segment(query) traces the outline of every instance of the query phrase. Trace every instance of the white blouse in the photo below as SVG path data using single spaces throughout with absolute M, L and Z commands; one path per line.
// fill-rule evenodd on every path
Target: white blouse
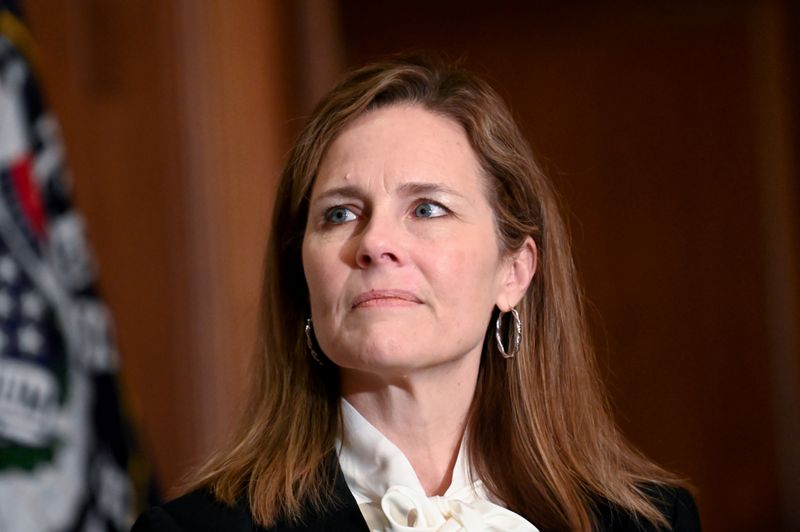
M 340 466 L 345 479 L 371 531 L 376 532 L 416 532 L 423 531 L 456 532 L 501 531 L 538 532 L 537 528 L 521 516 L 503 507 L 501 502 L 491 497 L 480 480 L 470 481 L 475 476 L 470 469 L 463 439 L 455 465 L 451 484 L 443 496 L 427 496 L 410 463 L 401 450 L 365 419 L 352 405 L 342 398 L 343 434 L 337 442 Z

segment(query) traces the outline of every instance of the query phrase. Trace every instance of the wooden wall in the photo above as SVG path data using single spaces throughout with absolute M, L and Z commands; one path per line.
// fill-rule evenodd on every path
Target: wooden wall
M 102 287 L 115 316 L 128 399 L 166 487 L 217 445 L 233 424 L 252 338 L 261 256 L 276 174 L 298 120 L 345 66 L 406 48 L 442 51 L 486 75 L 511 104 L 568 207 L 601 360 L 622 429 L 647 454 L 692 479 L 707 530 L 796 530 L 800 525 L 799 403 L 797 209 L 800 192 L 797 164 L 797 9 L 773 1 L 724 4 L 619 3 L 613 8 L 588 4 L 413 2 L 403 5 L 360 0 L 283 2 L 28 0 L 25 5 L 40 51 L 41 72 L 50 101 L 61 119 L 79 207 L 84 211 L 101 270 Z
M 346 58 L 354 64 L 400 50 L 435 50 L 484 73 L 508 100 L 563 197 L 571 218 L 580 273 L 584 278 L 599 356 L 622 429 L 647 454 L 695 483 L 704 523 L 709 530 L 795 530 L 798 526 L 798 421 L 800 417 L 798 355 L 797 170 L 791 145 L 792 73 L 792 15 L 776 2 L 619 4 L 599 9 L 595 4 L 480 3 L 440 2 L 410 10 L 362 0 L 344 0 L 342 12 Z
M 275 180 L 287 141 L 286 89 L 281 14 L 276 3 L 238 0 L 234 9 L 226 2 L 144 0 L 135 2 L 83 0 L 26 1 L 25 6 L 30 25 L 40 47 L 41 71 L 47 94 L 60 118 L 74 178 L 77 204 L 87 217 L 90 236 L 98 257 L 102 289 L 115 317 L 127 396 L 164 488 L 173 487 L 187 470 L 215 447 L 231 429 L 243 388 L 246 362 L 252 347 L 262 255 Z

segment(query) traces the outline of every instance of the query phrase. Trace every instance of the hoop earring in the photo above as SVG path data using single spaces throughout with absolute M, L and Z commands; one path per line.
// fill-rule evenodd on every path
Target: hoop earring
M 522 338 L 522 324 L 518 312 L 513 307 L 510 311 L 513 319 L 513 333 L 508 351 L 503 346 L 501 330 L 502 330 L 502 321 L 503 315 L 509 312 L 500 312 L 496 320 L 495 327 L 495 336 L 498 349 L 503 357 L 507 359 L 512 358 L 519 352 Z
M 314 349 L 314 343 L 312 337 L 313 333 L 312 326 L 312 322 L 311 318 L 306 319 L 305 327 L 306 343 L 312 357 L 321 367 L 323 363 Z

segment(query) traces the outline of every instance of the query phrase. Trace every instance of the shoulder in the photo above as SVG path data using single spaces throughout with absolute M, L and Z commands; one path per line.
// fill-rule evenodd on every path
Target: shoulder
M 249 510 L 246 505 L 240 504 L 233 507 L 228 506 L 216 500 L 208 490 L 197 490 L 180 497 L 165 504 L 148 509 L 137 520 L 133 527 L 131 532 L 177 532 L 190 531 L 205 532 L 228 531 L 234 532 L 245 531 L 264 530 L 254 526 Z
M 698 511 L 694 500 L 690 492 L 686 488 L 654 485 L 648 485 L 645 490 L 671 526 L 671 530 L 675 532 L 699 532 L 701 528 Z M 660 530 L 607 502 L 597 506 L 597 532 L 656 532 Z
M 216 500 L 207 489 L 196 490 L 163 505 L 150 508 L 141 515 L 130 532 L 316 532 L 369 531 L 357 504 L 343 478 L 339 473 L 330 503 L 325 508 L 316 508 L 310 504 L 305 507 L 303 519 L 299 522 L 288 522 L 282 519 L 269 528 L 261 527 L 254 523 L 247 500 L 243 498 L 234 506 L 228 506 Z

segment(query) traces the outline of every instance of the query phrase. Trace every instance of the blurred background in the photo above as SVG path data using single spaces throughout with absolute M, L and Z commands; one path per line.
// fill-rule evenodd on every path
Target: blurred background
M 694 483 L 705 530 L 800 530 L 800 281 L 798 207 L 800 196 L 798 83 L 800 79 L 800 9 L 791 1 L 671 2 L 521 2 L 314 0 L 138 0 L 29 0 L 21 2 L 39 51 L 38 67 L 46 95 L 61 124 L 78 208 L 84 213 L 100 270 L 100 284 L 115 319 L 125 396 L 165 493 L 231 431 L 241 399 L 254 332 L 262 256 L 275 184 L 286 150 L 315 102 L 348 67 L 395 52 L 413 50 L 444 54 L 483 75 L 506 98 L 561 195 L 568 214 L 600 359 L 620 427 L 646 454 Z

